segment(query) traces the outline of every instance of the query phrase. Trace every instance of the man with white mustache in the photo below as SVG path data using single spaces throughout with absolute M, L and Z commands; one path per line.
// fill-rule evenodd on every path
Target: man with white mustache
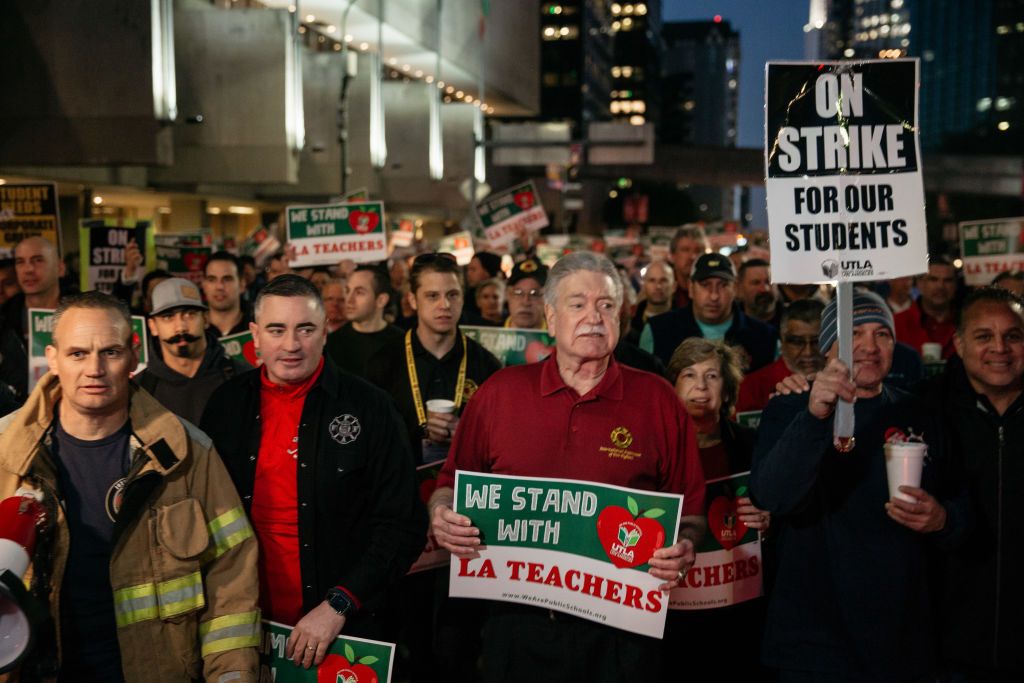
M 650 561 L 650 574 L 664 581 L 660 588 L 666 592 L 678 585 L 695 559 L 694 546 L 703 532 L 704 481 L 696 445 L 696 431 L 669 384 L 654 375 L 620 365 L 612 356 L 619 338 L 622 283 L 612 263 L 602 255 L 578 251 L 560 258 L 547 277 L 544 306 L 548 329 L 555 335 L 556 352 L 541 362 L 506 368 L 493 375 L 466 406 L 430 505 L 432 532 L 439 543 L 457 556 L 471 555 L 480 544 L 479 531 L 466 516 L 452 511 L 455 470 L 585 480 L 633 488 L 685 494 L 679 535 L 674 544 L 656 551 Z M 537 671 L 544 670 L 545 680 L 632 681 L 639 670 L 653 680 L 659 668 L 661 642 L 555 611 L 493 602 L 483 629 L 484 682 L 535 680 Z M 612 433 L 629 439 L 629 450 L 641 455 L 633 458 L 616 457 Z

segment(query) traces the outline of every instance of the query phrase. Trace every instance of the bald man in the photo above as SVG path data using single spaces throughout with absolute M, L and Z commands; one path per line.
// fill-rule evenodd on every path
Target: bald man
M 27 333 L 28 329 L 27 312 L 29 308 L 56 309 L 61 296 L 59 281 L 64 272 L 64 266 L 56 247 L 43 237 L 30 237 L 19 242 L 15 248 L 15 273 L 21 292 L 7 300 L 0 310 L 0 326 L 3 330 L 0 340 L 0 353 L 4 353 L 0 365 L 0 380 L 11 386 L 21 400 L 27 395 Z

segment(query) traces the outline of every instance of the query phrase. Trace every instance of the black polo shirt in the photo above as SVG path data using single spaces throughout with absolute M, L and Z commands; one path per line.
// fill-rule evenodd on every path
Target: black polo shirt
M 367 379 L 391 394 L 394 398 L 407 428 L 413 452 L 418 462 L 423 463 L 422 441 L 424 434 L 417 414 L 408 373 L 405 349 L 405 334 L 385 346 L 370 359 Z M 424 348 L 414 329 L 411 335 L 412 349 L 424 410 L 426 401 L 433 399 L 443 399 L 454 400 L 459 368 L 463 355 L 462 337 L 457 337 L 453 348 L 439 359 Z M 497 358 L 472 339 L 466 338 L 466 379 L 462 407 L 482 383 L 502 366 Z

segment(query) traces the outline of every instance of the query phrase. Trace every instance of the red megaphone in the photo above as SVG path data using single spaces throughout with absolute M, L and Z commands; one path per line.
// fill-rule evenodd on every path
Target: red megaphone
M 0 501 L 0 674 L 14 668 L 31 647 L 38 607 L 21 580 L 29 566 L 34 551 L 38 529 L 45 519 L 45 510 L 38 500 L 28 495 L 17 495 Z

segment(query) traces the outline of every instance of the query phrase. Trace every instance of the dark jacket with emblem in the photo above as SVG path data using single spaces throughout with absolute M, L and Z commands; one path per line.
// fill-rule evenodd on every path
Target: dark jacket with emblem
M 394 397 L 406 428 L 417 464 L 423 463 L 422 442 L 423 430 L 420 424 L 412 394 L 405 349 L 405 335 L 380 350 L 370 361 L 367 377 L 372 382 L 386 391 Z M 435 357 L 423 347 L 414 328 L 411 332 L 411 342 L 424 408 L 427 400 L 438 398 L 453 400 L 462 353 L 462 345 L 459 337 L 451 350 L 440 359 Z M 475 390 L 488 378 L 501 368 L 501 364 L 496 357 L 475 341 L 466 337 L 466 382 L 462 404 L 463 408 Z
M 305 398 L 300 424 L 297 474 L 300 565 L 304 613 L 321 604 L 330 588 L 339 586 L 355 599 L 358 610 L 349 616 L 343 631 L 348 635 L 382 638 L 383 621 L 375 613 L 386 593 L 406 572 L 423 549 L 427 524 L 425 509 L 419 499 L 412 456 L 393 401 L 384 392 L 361 379 L 339 370 L 325 357 L 323 371 Z M 260 403 L 262 369 L 253 369 L 226 382 L 212 395 L 200 425 L 214 440 L 248 512 L 251 507 L 261 438 Z
M 176 682 L 194 680 L 254 682 L 257 676 L 260 627 L 258 606 L 257 543 L 229 478 L 208 437 L 164 408 L 145 392 L 133 387 L 130 401 L 131 463 L 114 527 L 114 546 L 110 561 L 110 577 L 122 670 L 126 681 Z M 38 627 L 35 645 L 14 675 L 14 680 L 39 680 L 55 674 L 60 662 L 60 599 L 71 538 L 51 443 L 56 404 L 61 400 L 61 387 L 55 375 L 42 377 L 23 408 L 0 421 L 0 501 L 25 490 L 39 496 L 50 520 L 39 537 L 25 583 L 51 616 Z M 62 588 L 74 590 L 74 576 Z
M 777 339 L 776 330 L 769 325 L 744 313 L 739 306 L 734 306 L 732 323 L 725 334 L 725 341 L 734 346 L 741 346 L 749 357 L 749 366 L 744 368 L 744 373 L 756 370 L 772 362 L 775 354 Z M 684 340 L 691 337 L 704 337 L 691 306 L 673 310 L 649 318 L 647 323 L 650 327 L 654 344 L 653 351 L 667 366 L 678 345 Z

